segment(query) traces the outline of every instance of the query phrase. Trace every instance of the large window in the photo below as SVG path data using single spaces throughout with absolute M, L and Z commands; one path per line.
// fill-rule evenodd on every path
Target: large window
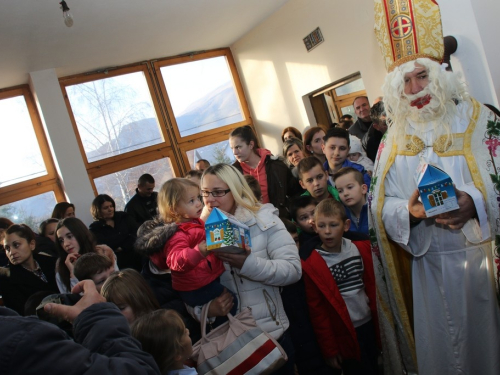
M 110 194 L 116 201 L 120 210 L 134 193 L 138 177 L 144 173 L 151 173 L 155 178 L 157 187 L 173 176 L 182 177 L 200 159 L 206 159 L 213 163 L 235 161 L 228 146 L 228 133 L 237 126 L 252 124 L 237 72 L 229 49 L 220 49 L 187 56 L 162 59 L 96 73 L 73 76 L 60 79 L 61 86 L 86 165 L 90 180 L 95 192 Z
M 0 160 L 3 160 L 0 176 L 0 217 L 6 217 L 17 223 L 26 223 L 36 230 L 40 222 L 49 217 L 57 200 L 64 200 L 64 195 L 61 188 L 41 122 L 28 86 L 22 86 L 0 91 L 0 131 L 2 142 L 0 149 Z

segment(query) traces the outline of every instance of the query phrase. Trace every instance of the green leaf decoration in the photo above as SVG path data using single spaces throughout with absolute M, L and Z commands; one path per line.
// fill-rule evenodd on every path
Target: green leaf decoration
M 500 136 L 500 122 L 491 121 L 490 119 L 487 124 L 487 132 L 486 132 L 490 137 L 493 136 Z

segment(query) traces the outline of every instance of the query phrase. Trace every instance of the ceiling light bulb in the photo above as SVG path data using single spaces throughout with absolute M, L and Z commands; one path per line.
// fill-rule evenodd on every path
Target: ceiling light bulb
M 71 27 L 73 24 L 73 18 L 70 12 L 69 13 L 70 10 L 68 6 L 64 0 L 60 2 L 61 8 L 63 12 L 64 22 L 67 27 Z

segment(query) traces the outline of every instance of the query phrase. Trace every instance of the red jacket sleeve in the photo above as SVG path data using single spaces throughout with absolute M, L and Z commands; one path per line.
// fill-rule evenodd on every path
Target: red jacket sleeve
M 200 252 L 198 248 L 198 244 L 194 245 L 193 242 L 197 242 L 190 233 L 179 230 L 169 239 L 165 245 L 164 250 L 168 267 L 175 271 L 188 271 L 196 267 L 199 263 L 205 259 L 205 258 Z
M 307 274 L 303 273 L 304 280 L 306 288 L 306 298 L 309 309 L 311 320 L 316 337 L 322 353 L 325 358 L 330 358 L 339 354 L 338 344 L 334 334 L 335 330 L 331 317 L 329 313 L 333 310 L 325 299 L 322 293 Z

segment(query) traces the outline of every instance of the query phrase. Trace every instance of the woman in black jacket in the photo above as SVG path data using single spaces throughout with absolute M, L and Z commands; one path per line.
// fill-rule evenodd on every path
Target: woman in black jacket
M 19 225 L 15 224 L 9 227 L 5 232 L 5 237 L 3 243 L 4 248 L 9 261 L 9 266 L 5 268 L 0 268 L 0 276 L 1 294 L 5 305 L 24 316 L 24 306 L 29 297 L 35 293 L 42 291 L 50 291 L 54 293 L 59 292 L 55 280 L 55 267 L 56 259 L 48 256 L 40 255 L 34 255 L 36 244 L 35 235 L 29 227 L 23 224 Z
M 96 238 L 98 244 L 104 244 L 110 247 L 115 253 L 117 257 L 117 261 L 119 269 L 132 268 L 140 272 L 142 267 L 142 259 L 138 254 L 133 251 L 133 246 L 137 236 L 138 223 L 129 215 L 122 211 L 115 211 L 115 202 L 109 195 L 103 194 L 99 194 L 93 201 L 91 207 L 91 213 L 95 221 L 91 224 L 89 228 Z

